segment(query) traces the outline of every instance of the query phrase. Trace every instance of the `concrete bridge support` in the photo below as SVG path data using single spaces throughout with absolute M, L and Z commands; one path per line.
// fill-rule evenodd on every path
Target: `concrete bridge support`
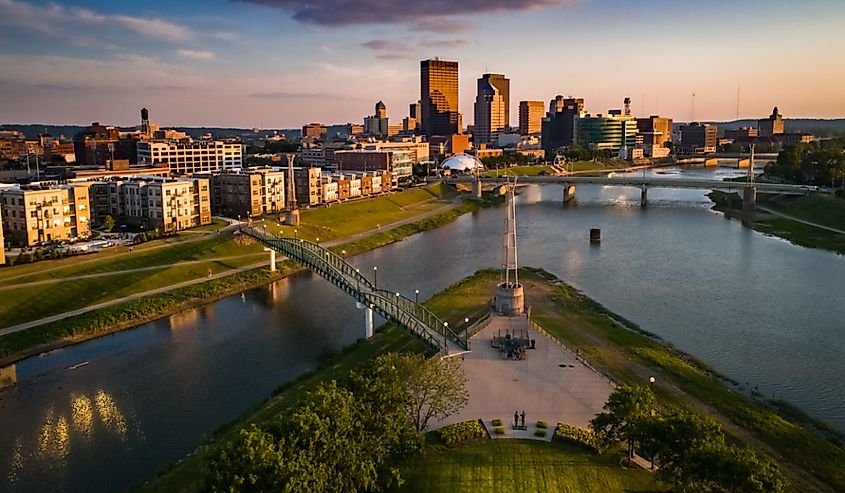
M 270 269 L 271 272 L 275 272 L 277 270 L 276 267 L 276 251 L 272 249 L 268 248 L 264 248 L 264 251 L 266 251 L 270 253 L 270 261 L 269 265 Z
M 356 309 L 364 309 L 364 325 L 365 339 L 370 339 L 373 335 L 373 309 L 369 306 L 364 305 L 359 302 L 356 302 Z
M 641 189 L 641 207 L 646 207 L 648 204 L 648 188 L 644 185 Z
M 472 189 L 472 193 L 474 198 L 479 199 L 482 197 L 482 184 L 481 180 L 475 180 L 473 183 Z
M 563 202 L 566 203 L 574 199 L 575 197 L 575 186 L 568 182 L 563 182 Z
M 744 212 L 753 212 L 755 208 L 756 204 L 756 187 L 750 186 L 743 189 L 743 203 L 742 207 Z

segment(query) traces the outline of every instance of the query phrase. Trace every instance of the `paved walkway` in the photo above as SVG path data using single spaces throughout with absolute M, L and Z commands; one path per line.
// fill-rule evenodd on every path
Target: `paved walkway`
M 773 215 L 821 229 L 840 234 L 845 235 L 845 231 L 805 220 L 779 212 L 770 208 L 764 207 L 758 205 L 757 209 L 764 211 Z
M 524 317 L 509 318 L 494 316 L 487 327 L 471 338 L 471 351 L 454 357 L 462 357 L 462 365 L 466 375 L 470 401 L 461 412 L 435 424 L 436 427 L 481 418 L 494 438 L 526 438 L 550 441 L 557 422 L 587 427 L 590 421 L 602 408 L 613 388 L 607 380 L 579 362 L 575 355 L 553 340 L 533 330 Z M 491 346 L 492 335 L 503 334 L 508 330 L 525 331 L 536 341 L 536 349 L 527 351 L 526 359 L 518 361 L 502 359 L 500 351 Z M 524 412 L 527 431 L 512 430 L 514 412 Z M 545 438 L 534 437 L 537 420 L 545 421 L 549 428 Z M 506 435 L 494 435 L 491 419 L 502 419 Z
M 92 311 L 121 303 L 172 290 L 201 283 L 268 265 L 268 261 L 263 261 L 246 266 L 221 272 L 209 277 L 203 277 L 139 293 L 47 317 L 0 329 L 0 337 L 12 333 Z M 335 246 L 383 231 L 389 230 L 427 218 L 455 207 L 463 200 L 458 196 L 452 203 L 443 207 L 409 218 L 343 238 L 321 243 L 325 247 Z M 232 229 L 237 227 L 237 221 L 232 221 L 224 229 Z M 284 257 L 277 257 L 277 262 L 284 260 Z M 161 245 L 153 248 L 161 248 L 169 245 Z

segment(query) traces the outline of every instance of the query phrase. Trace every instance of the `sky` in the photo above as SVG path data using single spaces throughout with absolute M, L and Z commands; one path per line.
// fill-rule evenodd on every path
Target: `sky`
M 151 120 L 165 126 L 214 126 L 252 128 L 296 128 L 307 122 L 337 123 L 360 122 L 383 99 L 393 123 L 407 116 L 409 103 L 419 100 L 419 60 L 436 57 L 460 62 L 460 110 L 465 124 L 472 123 L 476 79 L 486 72 L 503 73 L 511 79 L 511 123 L 517 125 L 519 100 L 548 101 L 558 94 L 585 98 L 587 112 L 602 113 L 621 106 L 624 97 L 631 97 L 635 115 L 659 114 L 683 121 L 766 117 L 776 105 L 786 117 L 845 118 L 845 0 L 673 0 L 147 0 L 142 2 L 103 0 L 0 0 L 0 123 L 89 124 L 137 125 L 141 106 L 149 108 Z

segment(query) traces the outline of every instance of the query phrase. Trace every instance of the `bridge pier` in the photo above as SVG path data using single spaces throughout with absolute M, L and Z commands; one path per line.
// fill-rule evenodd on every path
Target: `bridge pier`
M 373 309 L 369 306 L 364 305 L 359 302 L 356 302 L 356 309 L 364 309 L 364 316 L 365 339 L 370 339 L 373 335 Z
M 648 188 L 644 185 L 641 189 L 641 207 L 646 207 L 648 203 Z
M 482 197 L 482 183 L 480 179 L 478 179 L 473 182 L 472 191 L 472 193 L 474 198 L 479 199 Z
M 271 272 L 275 272 L 277 270 L 276 267 L 276 252 L 274 249 L 268 248 L 264 248 L 264 251 L 266 251 L 270 253 L 270 261 L 269 265 L 270 269 Z
M 743 189 L 743 201 L 742 208 L 744 212 L 753 212 L 755 208 L 756 204 L 756 186 L 750 186 Z
M 574 199 L 576 190 L 574 185 L 569 182 L 563 182 L 563 202 L 564 204 Z

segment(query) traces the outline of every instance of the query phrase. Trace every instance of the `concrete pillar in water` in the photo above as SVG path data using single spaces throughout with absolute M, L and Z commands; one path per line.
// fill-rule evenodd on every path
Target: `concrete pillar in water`
M 756 202 L 756 186 L 748 186 L 743 189 L 743 203 L 742 207 L 744 212 L 753 212 L 755 208 Z
M 574 199 L 575 197 L 575 186 L 568 182 L 564 182 L 563 187 L 563 202 L 566 203 Z
M 641 206 L 643 207 L 647 206 L 648 202 L 648 190 L 646 186 L 643 186 L 641 190 Z
M 264 251 L 266 251 L 270 253 L 270 262 L 269 264 L 271 273 L 276 271 L 276 251 L 270 248 L 264 248 Z
M 369 306 L 364 305 L 359 302 L 356 302 L 356 308 L 365 310 L 364 314 L 365 338 L 368 339 L 373 336 L 373 309 Z
M 482 197 L 482 184 L 480 180 L 476 180 L 473 182 L 472 193 L 474 198 L 479 199 Z

